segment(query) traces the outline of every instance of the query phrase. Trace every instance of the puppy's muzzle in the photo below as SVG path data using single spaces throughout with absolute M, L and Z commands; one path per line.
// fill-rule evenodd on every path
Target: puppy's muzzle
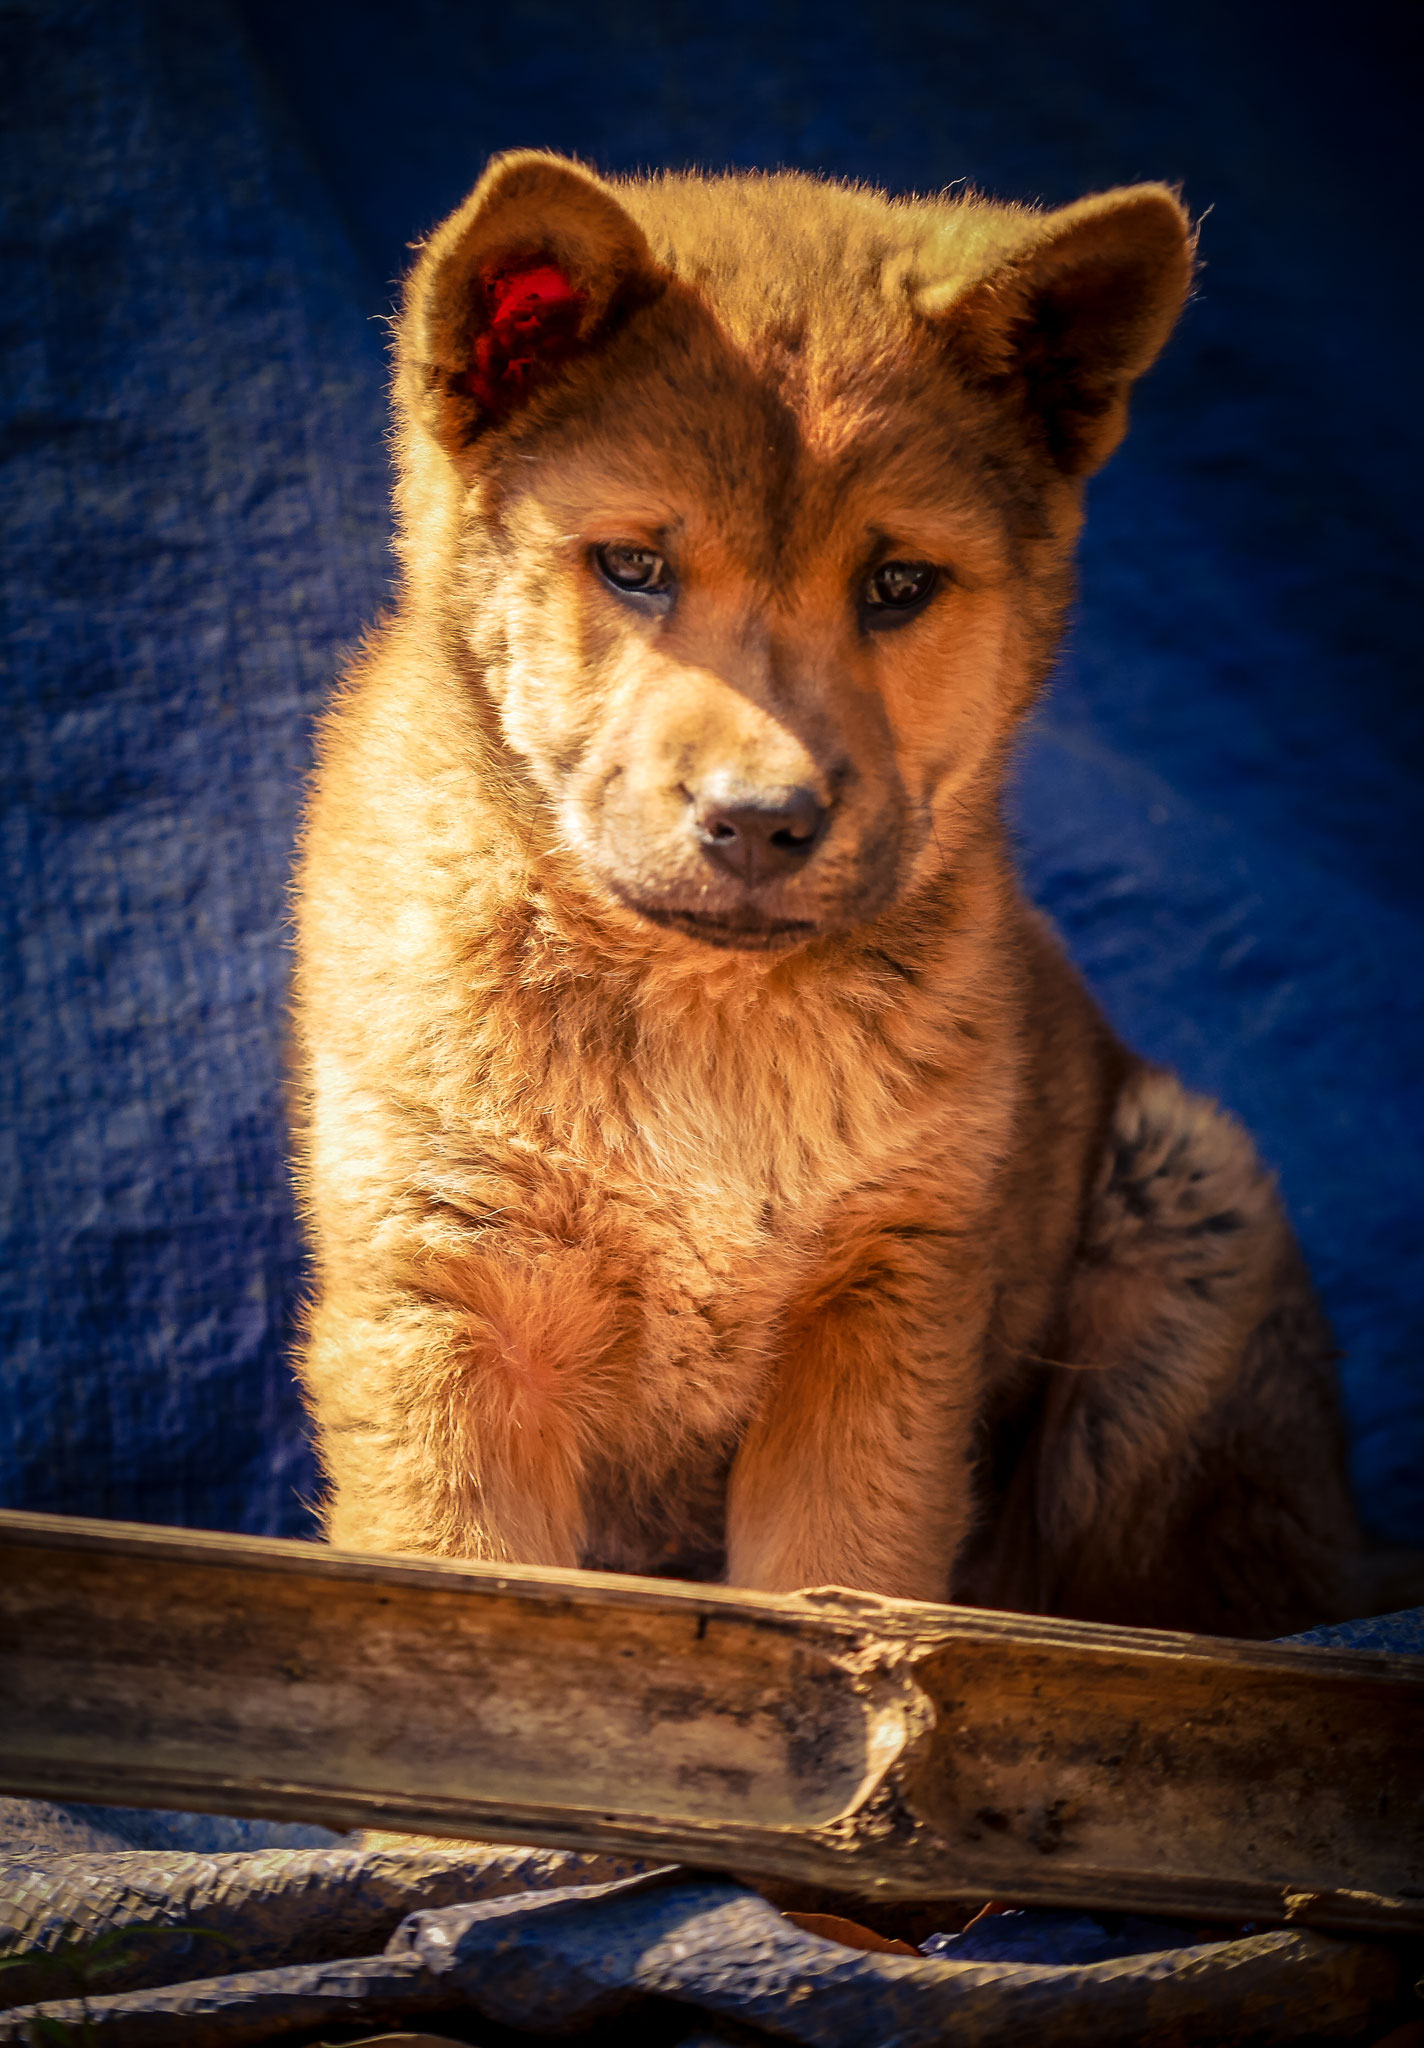
M 706 859 L 748 889 L 784 880 L 804 866 L 824 836 L 831 809 L 806 787 L 758 789 L 732 777 L 712 775 L 697 790 L 689 792 L 690 828 Z

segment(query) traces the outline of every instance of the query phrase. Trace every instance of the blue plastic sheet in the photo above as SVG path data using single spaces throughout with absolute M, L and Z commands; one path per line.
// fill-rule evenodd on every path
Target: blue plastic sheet
M 388 584 L 382 327 L 405 242 L 461 194 L 492 147 L 546 141 L 624 168 L 648 161 L 791 162 L 923 189 L 958 178 L 1054 202 L 1126 176 L 1182 174 L 1206 220 L 1201 293 L 1139 403 L 1133 438 L 1093 491 L 1082 611 L 1052 702 L 1026 750 L 1014 809 L 1028 875 L 1127 1035 L 1244 1114 L 1279 1172 L 1340 1331 L 1362 1504 L 1381 1535 L 1424 1541 L 1424 1235 L 1418 1228 L 1424 1013 L 1418 782 L 1424 739 L 1414 584 L 1421 421 L 1396 390 L 1419 282 L 1397 253 L 1411 204 L 1407 71 L 1377 10 L 1324 30 L 1306 10 L 1171 13 L 1100 0 L 1067 13 L 1034 0 L 1009 21 L 979 0 L 910 0 L 893 33 L 858 5 L 791 0 L 717 10 L 370 0 L 303 5 L 15 0 L 0 23 L 4 231 L 0 741 L 0 956 L 7 1056 L 0 1113 L 0 1500 L 15 1505 L 304 1534 L 314 1474 L 286 1358 L 301 1275 L 282 1136 L 286 873 L 314 709 Z
M 1002 1916 L 1032 1927 L 969 1942 L 969 1952 L 907 1956 L 864 1952 L 801 1930 L 754 1891 L 727 1879 L 671 1869 L 597 1885 L 566 1885 L 406 1913 L 378 1953 L 247 1969 L 238 1937 L 222 1974 L 118 1992 L 103 1989 L 106 1950 L 95 1941 L 89 1988 L 0 2011 L 0 2042 L 41 2042 L 45 2025 L 69 2026 L 105 2048 L 239 2048 L 356 2025 L 438 2025 L 440 2015 L 490 2020 L 523 2036 L 557 2035 L 617 2018 L 619 2046 L 649 2037 L 630 2028 L 670 2003 L 685 2015 L 656 2040 L 789 2040 L 813 2048 L 929 2048 L 948 2039 L 1008 2044 L 1045 2038 L 1097 2048 L 1136 2048 L 1149 2026 L 1175 2016 L 1183 2030 L 1172 2038 L 1266 2042 L 1349 2036 L 1390 1998 L 1394 1969 L 1376 1948 L 1279 1929 L 1214 1941 L 1208 1929 L 1135 1923 L 1127 1940 L 1118 1921 L 1083 1915 Z M 56 1960 L 55 1979 L 78 1973 L 72 1952 Z M 1242 2028 L 1237 2001 L 1252 2015 Z

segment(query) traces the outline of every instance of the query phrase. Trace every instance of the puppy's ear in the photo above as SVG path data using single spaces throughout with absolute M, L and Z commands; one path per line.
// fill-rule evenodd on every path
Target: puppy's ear
M 663 281 L 643 233 L 604 182 L 571 162 L 542 152 L 518 151 L 495 158 L 471 196 L 427 242 L 409 280 L 399 342 L 401 394 L 409 411 L 457 458 L 488 427 L 522 410 L 573 362 L 599 348 L 632 309 L 657 295 Z
M 1097 195 L 1056 212 L 1023 222 L 1028 236 L 971 284 L 925 282 L 912 294 L 919 311 L 938 325 L 962 369 L 971 379 L 1014 396 L 1055 465 L 1068 476 L 1085 476 L 1107 460 L 1125 433 L 1130 385 L 1157 357 L 1180 311 L 1191 279 L 1195 244 L 1189 217 L 1169 187 L 1150 183 Z

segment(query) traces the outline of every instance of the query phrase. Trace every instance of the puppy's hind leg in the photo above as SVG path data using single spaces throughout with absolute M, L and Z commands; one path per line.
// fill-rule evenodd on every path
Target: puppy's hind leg
M 1331 1339 L 1273 1185 L 1244 1131 L 1224 1112 L 1163 1074 L 1141 1068 L 1130 1078 L 1117 1105 L 1068 1296 L 1058 1365 L 1049 1371 L 1036 1438 L 1007 1505 L 1011 1514 L 1033 1516 L 1038 1605 L 1067 1616 L 1253 1637 L 1276 1636 L 1360 1611 L 1362 1550 L 1346 1481 Z

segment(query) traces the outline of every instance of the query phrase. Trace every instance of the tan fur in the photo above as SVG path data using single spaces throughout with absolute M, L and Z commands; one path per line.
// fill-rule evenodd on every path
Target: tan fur
M 346 1547 L 714 1573 L 763 1589 L 824 1583 L 1260 1634 L 1346 1608 L 1353 1532 L 1323 1330 L 1270 1181 L 1232 1122 L 1120 1048 L 1010 870 L 999 793 L 1016 726 L 1043 681 L 1068 596 L 1084 479 L 1122 436 L 1129 387 L 1166 339 L 1191 275 L 1189 223 L 1164 187 L 1109 193 L 1047 216 L 971 198 L 904 201 L 795 176 L 603 182 L 553 157 L 504 157 L 425 248 L 410 278 L 396 356 L 402 592 L 327 718 L 301 868 L 297 989 L 303 1180 L 318 1275 L 302 1367 L 329 1481 L 328 1534 Z M 472 365 L 498 268 L 514 261 L 557 263 L 583 293 L 577 351 L 508 413 L 482 402 Z M 720 789 L 808 792 L 830 819 L 811 859 L 755 888 L 713 865 L 688 824 L 693 798 Z M 949 572 L 924 612 L 873 631 L 855 597 L 885 552 Z M 680 578 L 670 610 L 628 601 L 600 581 L 592 551 L 617 542 L 665 554 Z

